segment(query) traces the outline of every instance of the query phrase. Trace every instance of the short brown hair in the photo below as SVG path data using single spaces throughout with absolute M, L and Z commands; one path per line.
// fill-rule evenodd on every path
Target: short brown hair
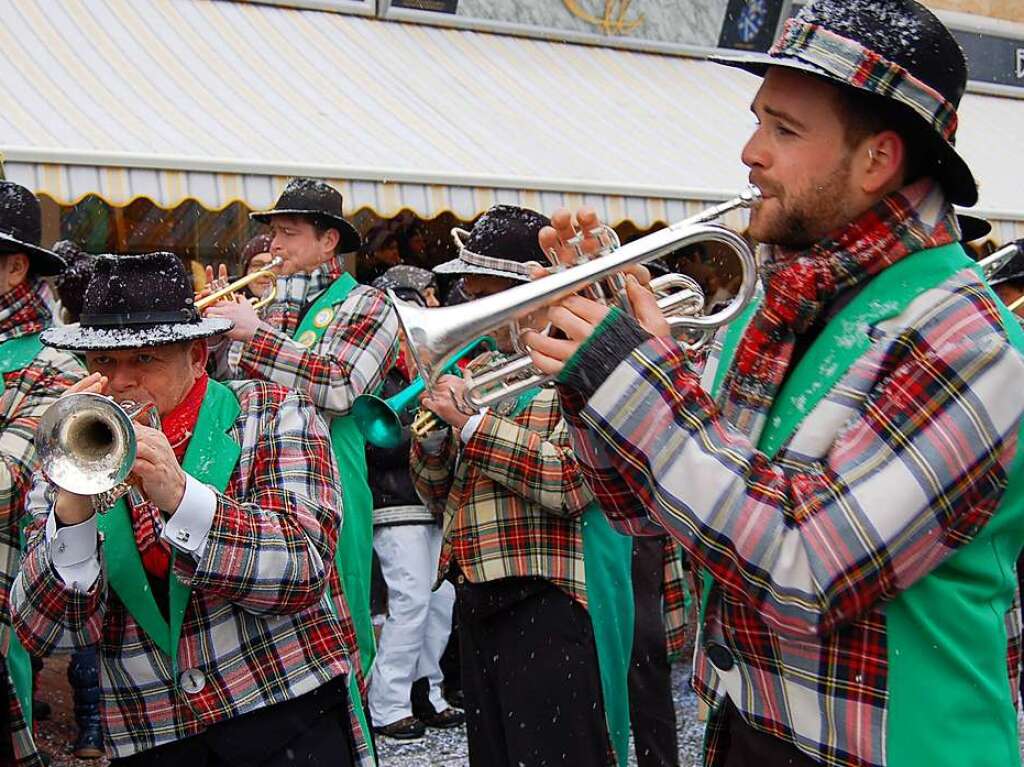
M 908 184 L 934 172 L 930 158 L 933 146 L 932 134 L 917 116 L 906 106 L 887 98 L 845 85 L 837 85 L 836 89 L 839 106 L 844 119 L 844 136 L 848 147 L 852 149 L 868 137 L 889 130 L 896 132 L 903 141 L 905 154 L 904 171 L 904 183 Z

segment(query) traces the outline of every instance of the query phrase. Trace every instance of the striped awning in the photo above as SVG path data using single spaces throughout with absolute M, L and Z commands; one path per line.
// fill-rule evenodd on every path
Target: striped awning
M 587 202 L 615 224 L 627 220 L 641 227 L 682 218 L 739 190 L 747 176 L 738 154 L 752 127 L 748 106 L 758 81 L 741 72 L 693 59 L 391 22 L 342 14 L 217 0 L 7 0 L 0 5 L 0 47 L 9 53 L 0 60 L 0 150 L 6 155 L 8 176 L 66 205 L 92 193 L 118 207 L 142 196 L 167 209 L 191 198 L 214 210 L 240 200 L 254 210 L 271 206 L 289 176 L 308 175 L 330 180 L 343 192 L 350 213 L 365 207 L 387 218 L 407 208 L 426 219 L 447 211 L 468 220 L 498 201 L 544 210 Z M 1024 145 L 1024 101 L 970 94 L 965 100 L 961 144 L 982 182 L 982 205 L 1016 232 L 1024 210 L 1016 183 L 1024 174 L 1019 146 Z

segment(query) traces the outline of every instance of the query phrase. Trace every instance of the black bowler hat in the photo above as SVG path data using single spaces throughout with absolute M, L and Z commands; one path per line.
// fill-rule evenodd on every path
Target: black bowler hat
M 20 185 L 10 181 L 0 180 L 0 254 L 25 253 L 28 258 L 35 273 L 44 276 L 51 276 L 60 273 L 66 266 L 65 261 L 58 255 L 40 246 L 41 236 L 41 212 L 38 200 L 31 191 Z
M 410 265 L 401 264 L 390 268 L 382 275 L 373 280 L 372 287 L 384 292 L 391 290 L 403 300 L 417 303 L 422 306 L 426 306 L 426 290 L 430 288 L 437 289 L 437 279 L 431 271 Z
M 496 205 L 484 213 L 469 232 L 457 227 L 451 230 L 459 250 L 459 256 L 434 268 L 434 273 L 462 275 L 478 274 L 496 276 L 523 282 L 529 282 L 532 267 L 549 263 L 537 242 L 540 229 L 550 224 L 550 219 L 532 210 L 511 205 Z
M 234 323 L 226 319 L 201 317 L 195 306 L 191 281 L 182 261 L 172 253 L 161 252 L 141 255 L 97 256 L 83 299 L 79 323 L 47 329 L 40 336 L 45 345 L 71 351 L 101 351 L 159 346 L 208 337 L 230 330 Z
M 990 222 L 983 218 L 962 213 L 957 213 L 957 218 L 961 233 L 961 242 L 968 243 L 987 237 L 992 232 L 992 226 Z
M 967 66 L 964 53 L 950 32 L 934 14 L 914 0 L 814 0 L 785 24 L 784 31 L 767 54 L 757 53 L 712 57 L 712 61 L 741 68 L 762 77 L 773 66 L 800 70 L 901 104 L 920 120 L 924 135 L 931 140 L 932 175 L 941 183 L 950 202 L 967 207 L 977 204 L 977 184 L 967 164 L 955 149 L 958 106 L 967 86 Z
M 319 219 L 333 228 L 338 228 L 341 237 L 338 250 L 342 252 L 352 252 L 358 250 L 361 244 L 360 234 L 342 215 L 343 197 L 335 188 L 321 181 L 307 178 L 294 178 L 288 182 L 273 209 L 250 213 L 251 219 L 267 224 L 274 215 L 298 215 Z

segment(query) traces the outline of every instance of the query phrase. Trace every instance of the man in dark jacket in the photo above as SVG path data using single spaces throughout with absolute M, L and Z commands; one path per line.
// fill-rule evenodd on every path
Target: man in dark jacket
M 443 728 L 458 726 L 465 720 L 462 712 L 449 706 L 442 694 L 443 673 L 439 665 L 450 635 L 455 594 L 452 583 L 445 581 L 432 593 L 441 544 L 441 529 L 438 521 L 418 497 L 409 472 L 409 432 L 406 427 L 402 443 L 394 448 L 366 447 L 370 487 L 373 494 L 374 546 L 387 587 L 388 615 L 382 631 L 369 687 L 369 709 L 377 733 L 398 739 L 421 738 L 426 725 Z M 403 299 L 427 306 L 437 306 L 435 277 L 430 272 L 417 267 L 400 265 L 391 268 L 372 285 L 379 290 L 393 290 Z M 418 373 L 406 366 L 411 357 L 404 353 L 404 342 L 398 365 L 390 370 L 385 380 L 382 397 L 390 397 L 407 387 Z M 414 680 L 427 678 L 429 701 L 435 714 L 418 719 L 412 712 L 410 694 Z M 407 426 L 412 414 L 403 413 L 403 421 Z

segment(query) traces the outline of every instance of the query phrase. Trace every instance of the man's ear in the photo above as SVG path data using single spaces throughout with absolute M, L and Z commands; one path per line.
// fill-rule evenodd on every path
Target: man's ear
M 340 241 L 340 231 L 334 228 L 331 228 L 326 230 L 319 240 L 326 253 L 333 255 L 337 252 L 337 248 Z
M 859 158 L 861 191 L 871 196 L 876 196 L 900 188 L 904 185 L 906 150 L 904 140 L 896 131 L 886 130 L 865 139 L 860 150 L 866 155 Z
M 202 376 L 205 371 L 208 358 L 208 347 L 206 339 L 199 339 L 192 342 L 189 350 L 190 364 L 194 374 L 197 379 Z
M 14 253 L 3 256 L 0 266 L 7 275 L 7 283 L 9 288 L 14 288 L 27 280 L 30 269 L 30 261 L 27 255 L 23 253 Z

